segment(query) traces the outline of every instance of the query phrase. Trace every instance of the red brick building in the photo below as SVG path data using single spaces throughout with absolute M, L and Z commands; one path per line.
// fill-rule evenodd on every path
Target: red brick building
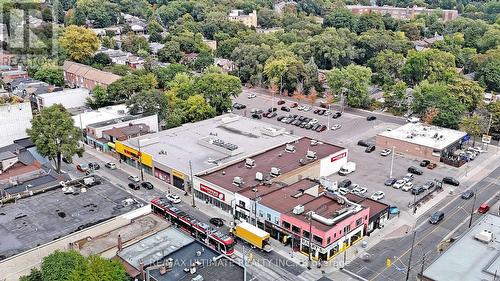
M 112 73 L 99 70 L 86 65 L 85 65 L 70 61 L 65 61 L 63 66 L 65 82 L 68 86 L 73 87 L 81 87 L 86 88 L 91 90 L 98 85 L 105 88 L 115 81 L 119 80 L 122 77 Z

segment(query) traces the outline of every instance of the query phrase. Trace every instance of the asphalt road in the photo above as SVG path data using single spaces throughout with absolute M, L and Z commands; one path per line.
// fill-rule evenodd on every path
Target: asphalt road
M 415 280 L 417 274 L 421 271 L 423 258 L 425 253 L 425 265 L 432 263 L 439 255 L 438 247 L 442 241 L 452 237 L 458 237 L 468 226 L 473 200 L 462 200 L 459 193 L 451 201 L 445 200 L 431 209 L 430 214 L 439 210 L 444 211 L 446 217 L 439 224 L 433 225 L 427 222 L 428 217 L 422 216 L 417 223 L 415 243 L 414 249 L 412 257 L 410 276 L 409 280 Z M 366 261 L 359 258 L 350 263 L 347 267 L 347 269 L 367 279 L 372 280 L 396 281 L 405 280 L 407 266 L 409 259 L 413 236 L 413 232 L 401 238 L 382 241 L 368 251 L 372 258 Z M 493 205 L 498 199 L 497 195 L 500 189 L 500 167 L 498 167 L 478 183 L 470 182 L 461 183 L 476 190 L 477 197 L 474 209 L 475 211 L 481 203 L 490 200 L 490 205 Z M 386 268 L 386 259 L 390 258 L 392 262 L 392 266 Z M 473 222 L 481 215 L 475 212 L 473 218 Z

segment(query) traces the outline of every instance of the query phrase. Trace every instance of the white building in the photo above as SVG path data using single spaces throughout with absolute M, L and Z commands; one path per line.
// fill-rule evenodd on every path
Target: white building
M 66 108 L 73 108 L 85 106 L 87 100 L 90 96 L 90 90 L 83 88 L 76 88 L 74 89 L 66 89 L 61 91 L 53 92 L 42 94 L 35 96 L 35 100 L 39 111 L 46 107 L 49 107 L 55 104 L 60 104 Z
M 31 106 L 30 102 L 23 102 L 25 103 L 9 104 L 0 105 L 0 130 L 1 134 L 0 141 L 0 147 L 12 144 L 14 140 L 24 138 L 28 136 L 26 130 L 26 129 L 31 128 L 32 113 Z
M 75 126 L 81 129 L 86 128 L 90 124 L 106 121 L 127 116 L 128 114 L 128 110 L 125 104 L 116 105 L 100 108 L 96 110 L 91 110 L 82 112 L 73 116 L 72 117 L 74 121 Z

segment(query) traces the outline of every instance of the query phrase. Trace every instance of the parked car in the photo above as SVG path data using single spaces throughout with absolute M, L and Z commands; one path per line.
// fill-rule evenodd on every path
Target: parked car
M 334 124 L 331 128 L 331 130 L 337 130 L 341 128 L 343 126 L 339 124 Z
M 290 107 L 290 108 L 294 108 L 298 107 L 298 103 L 296 102 L 295 102 L 291 104 Z
M 347 195 L 345 194 L 349 193 L 349 190 L 346 188 L 338 188 L 337 191 L 339 193 L 342 195 Z
M 375 145 L 368 145 L 370 146 L 366 147 L 365 151 L 366 153 L 370 153 L 374 151 L 375 149 Z
M 385 197 L 385 193 L 381 191 L 378 191 L 373 194 L 372 195 L 370 198 L 374 200 L 380 200 Z
M 320 110 L 321 109 L 317 109 L 313 111 L 314 114 L 318 114 L 318 113 Z
M 129 183 L 128 186 L 130 188 L 134 190 L 139 190 L 140 188 L 139 184 L 134 182 L 133 183 Z
M 368 121 L 371 121 L 376 120 L 376 117 L 374 116 L 369 116 L 365 119 Z
M 246 105 L 238 103 L 234 103 L 233 106 L 233 108 L 238 110 L 246 108 Z
M 406 182 L 402 188 L 401 189 L 401 190 L 406 192 L 407 191 L 411 190 L 414 186 L 415 185 L 411 182 Z
M 269 112 L 269 113 L 277 111 L 277 108 L 275 107 L 271 107 L 273 108 L 269 108 L 268 107 L 267 112 Z
M 384 149 L 380 152 L 380 155 L 385 157 L 386 156 L 390 155 L 392 151 L 391 149 L 386 149 L 388 148 Z
M 482 213 L 483 214 L 488 212 L 490 208 L 491 207 L 487 204 L 489 203 L 484 202 L 486 203 L 481 204 L 479 208 L 478 209 L 478 213 Z
M 411 193 L 415 195 L 419 195 L 425 191 L 425 189 L 421 186 L 416 186 L 412 188 Z
M 154 188 L 153 184 L 149 182 L 143 182 L 142 181 L 141 186 L 146 189 L 151 190 Z
M 256 94 L 252 93 L 249 93 L 247 97 L 249 98 L 247 99 L 251 99 L 256 97 Z
M 437 168 L 437 164 L 431 162 L 431 164 L 430 162 L 427 166 L 427 169 L 431 169 L 431 170 L 435 168 L 436 166 Z
M 277 116 L 277 113 L 275 112 L 270 112 L 272 113 L 268 113 L 266 117 L 269 118 L 273 118 Z
M 212 224 L 218 227 L 220 227 L 224 225 L 224 223 L 223 219 L 219 218 L 212 218 L 208 221 Z
M 416 123 L 420 122 L 420 118 L 412 116 L 413 117 L 408 117 L 407 121 L 411 123 Z
M 254 119 L 262 119 L 262 115 L 258 114 L 253 114 L 250 116 Z
M 113 170 L 117 168 L 116 164 L 112 162 L 107 162 L 106 164 L 105 162 L 105 167 L 106 167 Z
M 305 106 L 303 110 L 305 111 L 309 111 L 313 108 L 310 106 Z
M 326 110 L 323 115 L 326 116 L 330 115 L 331 114 L 333 113 L 329 110 Z
M 397 182 L 396 180 L 396 184 L 395 182 L 392 187 L 396 189 L 399 189 L 403 187 L 406 183 L 404 180 L 398 180 Z
M 342 180 L 342 181 L 338 183 L 338 187 L 341 188 L 345 188 L 349 187 L 352 183 L 351 180 L 347 179 L 346 179 Z
M 408 173 L 402 178 L 405 182 L 409 182 L 413 180 L 414 179 L 414 175 L 410 173 Z
M 408 172 L 414 174 L 418 175 L 422 175 L 423 173 L 423 171 L 413 166 L 412 166 L 408 168 Z
M 384 183 L 385 186 L 391 186 L 397 182 L 398 180 L 395 178 L 388 178 Z
M 444 212 L 440 211 L 436 211 L 438 212 L 433 213 L 428 221 L 432 224 L 436 224 L 443 220 L 444 218 Z
M 96 162 L 92 162 L 88 164 L 89 169 L 95 170 L 99 170 L 100 169 L 100 165 Z
M 298 105 L 297 110 L 301 111 L 305 109 L 303 108 L 306 106 L 302 105 Z
M 67 158 L 66 157 L 62 157 L 62 161 L 67 164 L 71 164 L 72 162 L 72 158 L 71 157 Z
M 285 100 L 280 100 L 276 103 L 279 105 L 285 104 L 286 103 Z
M 179 196 L 175 194 L 170 193 L 166 195 L 166 199 L 170 201 L 171 203 L 176 204 L 180 203 L 181 201 L 180 197 Z
M 461 196 L 461 198 L 467 200 L 473 197 L 474 195 L 474 191 L 470 190 L 466 190 L 468 191 L 463 192 Z
M 367 146 L 371 145 L 367 142 L 363 140 L 359 140 L 357 144 L 357 145 L 365 147 L 369 147 Z
M 316 113 L 319 115 L 323 115 L 324 114 L 326 110 L 322 109 L 321 109 Z
M 317 132 L 322 132 L 326 130 L 327 128 L 327 126 L 326 125 L 322 125 L 319 127 L 319 131 Z
M 342 116 L 342 113 L 340 112 L 335 112 L 332 114 L 332 118 L 336 119 Z
M 360 195 L 367 193 L 367 189 L 363 187 L 358 187 L 351 190 L 351 192 L 355 194 Z
M 84 173 L 88 171 L 89 169 L 88 165 L 84 164 L 77 164 L 76 167 L 77 170 L 81 172 L 85 172 Z
M 427 181 L 426 183 L 422 185 L 423 188 L 427 190 L 430 189 L 435 186 L 435 185 L 434 181 Z
M 291 110 L 289 107 L 283 106 L 282 105 L 281 110 L 286 112 L 290 112 Z
M 430 161 L 428 160 L 423 160 L 420 162 L 420 166 L 422 167 L 426 167 L 429 163 L 430 165 Z
M 313 119 L 308 122 L 311 124 L 317 124 L 318 122 L 318 120 L 317 119 Z
M 316 131 L 320 126 L 319 124 L 314 124 L 311 129 L 312 130 Z
M 449 184 L 455 186 L 459 186 L 460 182 L 454 178 L 452 177 L 444 177 L 442 181 L 443 181 L 443 183 Z
M 324 102 L 320 102 L 320 107 L 323 108 L 328 108 L 328 104 Z
M 130 175 L 129 177 L 128 175 L 128 179 L 133 182 L 138 182 L 140 181 L 139 177 L 134 175 Z

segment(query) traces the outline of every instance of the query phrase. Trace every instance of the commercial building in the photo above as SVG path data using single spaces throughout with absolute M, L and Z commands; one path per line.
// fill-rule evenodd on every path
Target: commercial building
M 55 104 L 60 104 L 67 109 L 72 108 L 85 106 L 88 98 L 90 98 L 90 90 L 83 88 L 76 89 L 66 89 L 61 91 L 53 92 L 49 92 L 35 95 L 31 98 L 34 103 L 34 107 L 40 112 L 43 108 L 51 106 Z
M 31 128 L 32 112 L 31 106 L 30 102 L 22 102 L 18 103 L 12 103 L 0 104 L 0 130 L 1 134 L 0 141 L 0 146 L 5 146 L 13 143 L 14 140 L 25 138 L 28 136 L 26 130 L 26 129 Z
M 89 66 L 74 62 L 70 61 L 65 61 L 63 65 L 64 76 L 65 82 L 68 86 L 73 87 L 81 87 L 86 88 L 90 90 L 94 89 L 98 85 L 105 88 L 115 81 L 119 80 L 122 77 L 112 73 L 99 70 Z
M 497 238 L 500 237 L 500 217 L 492 214 L 486 214 L 481 216 L 475 224 L 470 228 L 457 240 L 452 243 L 447 250 L 443 253 L 430 265 L 424 271 L 422 280 L 429 281 L 439 281 L 458 280 L 465 281 L 488 280 L 495 280 L 499 273 L 500 265 L 500 245 Z
M 4 83 L 6 83 L 10 82 L 15 79 L 20 78 L 28 78 L 29 74 L 25 71 L 20 69 L 15 69 L 13 70 L 2 71 L 1 76 L 2 79 Z
M 239 22 L 243 24 L 248 27 L 257 27 L 257 13 L 254 9 L 253 12 L 249 14 L 244 14 L 244 10 L 232 10 L 229 15 L 228 18 L 230 21 L 234 21 Z
M 91 110 L 87 108 L 82 108 L 78 109 L 70 110 L 74 123 L 75 127 L 83 130 L 90 124 L 91 124 L 122 118 L 128 116 L 128 110 L 126 104 L 121 104 L 119 105 L 109 106 L 97 109 L 98 110 Z
M 306 177 L 316 179 L 333 174 L 339 170 L 341 166 L 347 162 L 347 149 L 330 144 L 320 142 L 304 137 L 291 142 L 288 142 L 246 158 L 227 166 L 197 174 L 194 181 L 195 196 L 228 212 L 232 211 L 239 212 L 238 217 L 250 217 L 250 210 L 245 206 L 250 206 L 249 199 L 243 201 L 243 207 L 240 201 L 235 200 L 235 194 L 254 188 L 259 189 L 274 182 L 279 183 L 292 184 Z
M 185 185 L 189 182 L 191 172 L 195 175 L 224 166 L 267 150 L 298 139 L 298 137 L 286 133 L 284 128 L 274 126 L 252 119 L 232 114 L 228 114 L 194 123 L 188 123 L 181 126 L 125 141 L 115 141 L 116 151 L 124 162 L 137 167 L 140 159 L 144 171 L 180 189 L 185 189 Z
M 403 8 L 404 7 L 380 6 L 373 6 L 351 5 L 345 6 L 354 14 L 362 15 L 361 14 L 379 13 L 383 15 L 387 14 L 394 18 L 402 20 L 410 20 L 414 19 L 418 15 L 424 15 L 441 14 L 441 20 L 444 22 L 450 21 L 456 19 L 458 16 L 458 10 L 447 10 L 429 9 L 422 7 L 415 6 Z
M 460 149 L 464 143 L 468 141 L 470 137 L 464 132 L 435 126 L 419 123 L 408 123 L 400 127 L 391 131 L 385 131 L 376 135 L 376 146 L 383 148 L 387 148 L 394 149 L 395 152 L 401 153 L 436 162 L 444 161 L 444 158 L 448 158 L 452 156 L 456 149 Z

